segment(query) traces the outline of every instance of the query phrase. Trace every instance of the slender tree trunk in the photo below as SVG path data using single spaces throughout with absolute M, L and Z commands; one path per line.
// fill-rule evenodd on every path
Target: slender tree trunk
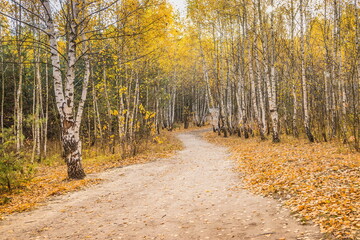
M 269 106 L 271 119 L 272 119 L 273 135 L 273 142 L 280 142 L 279 131 L 279 119 L 278 115 L 277 96 L 277 86 L 275 72 L 275 41 L 274 20 L 274 14 L 272 10 L 271 15 L 271 20 L 270 18 L 271 23 L 270 27 L 271 37 L 271 47 L 270 68 L 270 78 L 271 90 Z M 271 3 L 273 10 L 274 8 L 274 0 L 272 0 Z
M 1 102 L 0 111 L 1 116 L 0 116 L 1 134 L 1 143 L 4 143 L 5 139 L 4 138 L 4 112 L 5 94 L 5 77 L 4 58 L 4 52 L 3 48 L 4 46 L 5 45 L 1 44 L 1 50 L 0 54 L 1 60 Z M 4 36 L 2 34 L 2 28 L 0 25 L 0 36 Z
M 231 136 L 233 132 L 232 119 L 232 96 L 231 85 L 230 80 L 228 74 L 229 76 L 229 69 L 227 69 L 227 73 L 226 80 L 227 78 L 226 89 L 225 99 L 226 101 L 226 122 L 227 128 L 230 134 Z
M 295 33 L 294 35 L 295 29 L 295 18 L 296 16 L 295 11 L 294 0 L 291 0 L 291 45 L 292 49 L 291 54 L 291 67 L 290 72 L 292 79 L 292 86 L 293 106 L 292 127 L 292 132 L 294 137 L 298 138 L 299 137 L 299 133 L 297 125 L 297 120 L 298 112 L 297 114 L 298 106 L 297 87 L 296 82 L 296 78 L 294 77 L 296 65 L 295 64 L 295 58 L 294 54 L 295 48 Z
M 17 62 L 19 70 L 18 75 L 18 82 L 16 92 L 15 106 L 16 116 L 15 124 L 16 138 L 16 148 L 17 152 L 19 152 L 23 145 L 23 113 L 22 109 L 23 79 L 23 61 L 21 41 L 20 39 L 22 31 L 22 27 L 20 22 L 16 22 L 16 29 L 17 51 L 17 56 L 18 60 Z M 16 14 L 18 14 L 18 18 L 21 22 L 22 20 L 22 10 L 20 6 L 18 10 L 17 8 Z M 21 6 L 21 2 L 20 0 L 20 4 Z
M 324 3 L 324 45 L 326 53 L 326 61 L 325 80 L 327 83 L 325 87 L 328 93 L 326 98 L 328 105 L 328 111 L 327 115 L 328 123 L 328 135 L 330 139 L 335 138 L 337 130 L 336 121 L 336 103 L 334 91 L 334 86 L 335 64 L 330 62 L 333 57 L 334 50 L 330 50 L 329 43 L 330 43 L 329 39 L 329 35 L 331 31 L 330 28 L 330 24 L 328 24 L 328 4 L 326 0 Z
M 338 91 L 338 100 L 339 110 L 338 115 L 339 119 L 338 120 L 342 139 L 345 144 L 347 141 L 347 125 L 346 121 L 347 121 L 346 117 L 347 109 L 348 104 L 345 89 L 345 85 L 344 80 L 342 74 L 342 60 L 341 37 L 341 1 L 333 0 L 334 22 L 334 31 L 333 35 L 334 43 L 334 68 L 337 70 L 334 70 L 334 75 L 336 78 L 337 87 Z
M 38 46 L 34 46 L 34 58 L 35 62 L 34 67 L 34 79 L 33 102 L 33 118 L 34 116 L 33 123 L 33 150 L 31 162 L 33 163 L 35 159 L 35 157 L 38 162 L 41 160 L 41 115 L 40 110 L 41 112 L 42 98 L 41 73 L 40 72 L 40 50 L 36 47 Z M 34 31 L 34 35 L 39 34 Z M 40 37 L 38 37 L 38 41 L 40 41 Z
M 3 62 L 3 58 L 0 60 L 2 61 L 1 70 L 2 71 L 1 76 L 1 114 L 1 118 L 0 122 L 1 126 L 1 141 L 3 144 L 5 140 L 4 137 L 4 111 L 5 93 L 5 79 L 4 75 L 5 75 L 4 71 L 5 71 Z
M 104 64 L 103 68 L 102 73 L 103 71 L 104 90 L 104 95 L 106 103 L 107 115 L 107 124 L 108 132 L 107 136 L 108 140 L 109 150 L 113 155 L 114 153 L 114 145 L 113 143 L 114 139 L 113 126 L 112 111 L 111 107 L 110 98 L 108 91 L 108 83 L 107 78 L 106 67 Z
M 265 98 L 262 87 L 263 78 L 262 77 L 261 64 L 259 58 L 257 46 L 257 40 L 255 40 L 255 46 L 254 44 L 255 49 L 253 50 L 256 67 L 257 83 L 257 91 L 256 95 L 258 96 L 260 109 L 259 118 L 261 120 L 260 125 L 261 123 L 260 127 L 262 128 L 263 137 L 265 138 L 265 135 L 267 131 L 266 114 Z M 258 16 L 256 9 L 256 2 L 254 2 L 255 17 L 254 22 L 255 20 L 254 27 L 255 35 L 256 39 L 259 35 L 261 37 L 256 29 L 256 28 L 259 23 L 259 27 L 261 21 Z
M 310 118 L 308 106 L 308 99 L 307 82 L 306 78 L 305 61 L 305 50 L 304 29 L 304 11 L 303 0 L 300 0 L 300 25 L 301 37 L 300 41 L 301 61 L 301 79 L 302 87 L 303 101 L 304 121 L 305 132 L 310 142 L 314 142 L 314 138 L 311 132 L 310 125 Z
M 251 84 L 251 94 L 252 106 L 254 113 L 255 120 L 257 125 L 259 129 L 261 140 L 265 140 L 266 139 L 264 134 L 262 125 L 262 121 L 260 117 L 258 107 L 257 100 L 256 81 L 254 72 L 252 64 L 253 64 L 252 51 L 251 43 L 249 42 L 248 58 L 249 60 L 249 72 Z
M 129 133 L 129 140 L 131 144 L 131 152 L 132 156 L 135 156 L 137 152 L 137 145 L 135 135 L 136 135 L 137 127 L 137 116 L 139 107 L 140 89 L 139 77 L 138 72 L 135 72 L 135 86 L 134 93 L 133 108 L 131 112 L 130 118 Z
M 267 131 L 266 114 L 265 97 L 262 88 L 262 80 L 261 73 L 260 62 L 257 60 L 256 62 L 258 75 L 257 80 L 257 93 L 259 97 L 259 101 L 261 114 L 261 126 L 263 130 L 262 131 L 264 135 L 264 138 L 268 130 Z
M 16 58 L 14 58 L 12 66 L 12 70 L 13 84 L 13 97 L 14 107 L 13 116 L 14 124 L 13 133 L 15 136 L 15 142 L 16 140 L 16 135 L 17 121 L 16 123 L 17 115 L 17 106 L 16 102 L 17 96 L 17 83 L 16 78 L 17 80 L 16 69 Z
M 18 76 L 19 80 L 17 85 L 16 98 L 15 106 L 16 112 L 16 149 L 19 153 L 22 146 L 22 140 L 23 136 L 22 131 L 22 114 L 23 116 L 22 107 L 22 95 L 23 75 L 23 69 L 22 56 L 20 55 L 18 59 L 19 59 L 18 64 L 19 68 L 19 72 Z
M 46 61 L 45 68 L 45 110 L 44 129 L 43 135 L 44 141 L 43 139 L 44 144 L 43 149 L 44 158 L 48 157 L 47 156 L 47 151 L 48 133 L 48 128 L 49 110 L 49 78 L 48 61 Z
M 34 86 L 33 95 L 33 118 L 34 116 L 33 123 L 33 150 L 31 162 L 33 163 L 36 157 L 38 161 L 38 159 L 40 155 L 40 127 L 39 128 L 40 123 L 40 119 L 39 114 L 40 114 L 39 95 L 41 94 L 39 91 L 39 83 L 38 78 L 40 78 L 39 66 L 38 59 L 36 59 L 35 62 Z M 36 52 L 38 51 L 33 50 Z
M 264 57 L 263 56 L 264 61 L 266 85 L 268 97 L 268 101 L 271 121 L 272 123 L 272 132 L 273 142 L 280 142 L 279 131 L 279 119 L 278 115 L 276 82 L 275 69 L 275 43 L 274 20 L 274 14 L 272 10 L 270 18 L 270 35 L 271 33 L 270 41 L 270 45 L 266 36 L 263 32 L 262 34 L 262 38 Z M 259 0 L 258 3 L 258 8 L 260 23 L 261 28 L 263 29 L 264 25 L 262 21 L 261 12 L 261 1 Z M 271 0 L 272 9 L 274 9 L 274 0 Z M 266 55 L 267 55 L 270 60 L 266 59 Z M 269 65 L 267 62 L 269 61 Z
M 121 89 L 119 92 L 119 111 L 118 118 L 119 136 L 121 142 L 125 141 L 124 140 L 125 132 L 125 127 L 124 106 L 124 98 L 122 78 L 120 82 Z
M 257 35 L 258 37 L 257 26 L 258 20 L 256 8 L 256 4 L 254 1 L 254 8 L 255 10 L 253 24 L 254 39 L 249 38 L 249 58 L 249 69 L 251 85 L 251 89 L 252 105 L 253 105 L 255 118 L 258 126 L 261 140 L 266 140 L 265 134 L 266 130 L 264 126 L 265 126 L 265 109 L 262 91 L 261 86 L 261 76 L 260 65 L 258 60 L 257 47 Z M 256 78 L 253 68 L 253 63 L 255 63 L 257 74 Z M 260 108 L 260 113 L 258 108 L 257 100 L 259 100 Z
M 98 137 L 102 140 L 103 138 L 102 126 L 100 117 L 97 94 L 95 86 L 95 79 L 92 77 L 91 81 L 93 106 L 94 115 L 93 118 L 94 116 L 93 122 L 94 120 L 94 145 Z M 98 135 L 99 133 L 99 137 Z
M 239 31 L 243 33 L 243 35 L 242 39 L 239 39 L 238 47 L 239 49 L 238 65 L 238 69 L 237 74 L 239 75 L 234 78 L 237 79 L 237 89 L 235 93 L 235 96 L 237 100 L 238 109 L 237 113 L 238 113 L 237 119 L 238 117 L 238 126 L 239 128 L 238 133 L 240 137 L 243 131 L 245 139 L 249 137 L 247 125 L 246 107 L 245 86 L 245 68 L 244 70 L 245 64 L 245 39 L 246 35 L 245 34 L 246 30 L 245 21 L 245 10 L 242 16 L 241 15 L 242 19 L 239 18 Z M 242 4 L 246 4 L 243 1 Z
M 161 111 L 159 105 L 160 99 L 159 101 L 158 92 L 158 86 L 156 86 L 155 89 L 155 94 L 156 98 L 155 103 L 155 126 L 157 134 L 160 134 L 160 117 Z
M 175 121 L 175 110 L 176 102 L 177 90 L 175 85 L 173 88 L 172 98 L 171 113 L 171 122 L 172 128 L 173 128 Z
M 211 90 L 210 86 L 208 70 L 205 59 L 205 55 L 203 51 L 201 35 L 201 29 L 199 25 L 198 28 L 199 36 L 198 34 L 199 43 L 202 66 L 203 76 L 206 86 L 206 94 L 209 108 L 213 108 L 214 106 L 214 101 Z
M 360 26 L 358 8 L 358 0 L 354 0 L 355 12 L 356 33 L 355 37 L 356 55 L 355 67 L 357 74 L 352 83 L 352 89 L 354 98 L 353 101 L 353 113 L 355 117 L 354 122 L 353 130 L 354 140 L 354 146 L 357 151 L 360 151 L 360 114 L 359 110 L 360 106 L 360 60 L 359 62 L 360 56 Z

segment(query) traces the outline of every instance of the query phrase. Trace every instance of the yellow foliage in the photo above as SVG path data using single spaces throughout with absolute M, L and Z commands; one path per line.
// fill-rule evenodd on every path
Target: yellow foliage
M 110 114 L 116 116 L 120 113 L 116 110 L 110 110 Z
M 157 136 L 153 138 L 153 141 L 158 144 L 161 144 L 165 142 L 160 138 L 162 137 Z

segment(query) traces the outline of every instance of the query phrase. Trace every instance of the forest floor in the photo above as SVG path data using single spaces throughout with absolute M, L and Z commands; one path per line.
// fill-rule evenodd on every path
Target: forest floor
M 233 136 L 226 138 L 210 132 L 205 134 L 206 139 L 214 144 L 226 146 L 231 153 L 231 158 L 237 162 L 236 172 L 241 173 L 245 188 L 256 194 L 277 199 L 291 211 L 297 218 L 304 222 L 312 221 L 318 224 L 325 239 L 360 239 L 360 153 L 353 151 L 347 146 L 335 141 L 329 142 L 310 143 L 307 139 L 302 138 L 296 139 L 290 136 L 282 135 L 280 143 L 273 144 L 271 140 L 261 141 L 257 138 L 246 139 Z
M 1 239 L 158 239 L 321 239 L 319 229 L 313 225 L 300 224 L 278 201 L 253 194 L 242 188 L 238 173 L 233 169 L 237 167 L 234 161 L 230 159 L 226 148 L 215 145 L 202 139 L 200 135 L 204 130 L 177 134 L 179 138 L 183 143 L 185 148 L 172 157 L 160 159 L 153 162 L 112 169 L 99 174 L 88 175 L 88 178 L 99 179 L 105 179 L 102 183 L 77 192 L 55 197 L 45 205 L 33 211 L 13 214 L 8 217 L 0 223 L 0 233 Z

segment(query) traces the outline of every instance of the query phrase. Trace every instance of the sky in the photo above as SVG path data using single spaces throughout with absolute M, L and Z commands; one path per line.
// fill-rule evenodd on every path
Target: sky
M 186 4 L 187 6 L 186 0 L 168 0 L 173 6 L 176 9 L 180 11 L 181 16 L 186 16 Z

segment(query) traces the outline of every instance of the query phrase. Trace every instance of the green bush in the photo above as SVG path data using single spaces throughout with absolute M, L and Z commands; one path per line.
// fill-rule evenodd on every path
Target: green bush
M 0 137 L 3 142 L 0 146 L 0 184 L 1 190 L 6 190 L 10 191 L 15 188 L 19 186 L 22 182 L 27 181 L 31 177 L 33 172 L 33 168 L 31 164 L 26 163 L 25 159 L 22 153 L 16 153 L 14 148 L 15 142 L 15 138 L 13 134 L 11 129 L 5 129 L 4 134 L 0 133 Z

